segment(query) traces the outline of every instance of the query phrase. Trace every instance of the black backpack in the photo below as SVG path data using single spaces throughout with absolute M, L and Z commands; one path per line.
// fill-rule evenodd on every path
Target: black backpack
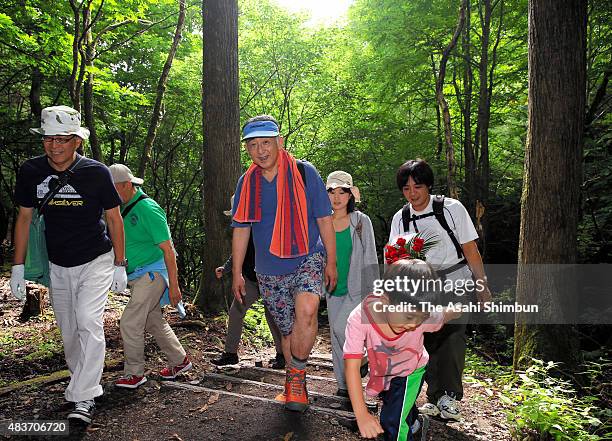
M 121 213 L 121 217 L 125 219 L 129 212 L 142 200 L 149 198 L 149 196 L 143 193 L 131 204 L 129 206 L 125 207 Z
M 414 215 L 410 216 L 410 205 L 409 203 L 404 206 L 402 210 L 402 219 L 404 231 L 408 233 L 411 221 L 417 234 L 419 232 L 416 224 L 416 220 L 432 216 L 434 216 L 439 223 L 447 233 L 455 247 L 458 259 L 464 259 L 464 254 L 462 248 L 444 216 L 444 205 L 445 195 L 435 195 L 432 203 L 433 211 L 422 215 Z
M 307 188 L 307 184 L 305 171 L 305 167 L 304 162 L 300 160 L 296 160 L 296 164 L 299 172 L 301 176 L 304 183 L 304 187 Z

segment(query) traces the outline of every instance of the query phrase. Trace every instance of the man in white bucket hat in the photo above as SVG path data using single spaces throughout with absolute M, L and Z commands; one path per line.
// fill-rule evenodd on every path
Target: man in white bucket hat
M 89 136 L 89 130 L 81 125 L 80 112 L 66 106 L 55 106 L 42 109 L 41 127 L 30 129 L 31 133 L 41 135 L 45 154 L 23 162 L 17 177 L 14 197 L 20 209 L 15 225 L 14 254 L 10 289 L 16 297 L 22 299 L 25 295 L 24 264 L 26 260 L 30 230 L 35 208 L 44 215 L 46 247 L 49 261 L 50 283 L 50 297 L 56 319 L 62 335 L 66 361 L 72 376 L 64 395 L 67 400 L 75 403 L 75 408 L 67 417 L 90 423 L 95 406 L 94 398 L 103 394 L 100 381 L 104 364 L 105 346 L 103 315 L 109 289 L 123 291 L 127 283 L 123 223 L 119 208 L 121 200 L 115 189 L 108 168 L 99 162 L 79 155 L 76 151 Z

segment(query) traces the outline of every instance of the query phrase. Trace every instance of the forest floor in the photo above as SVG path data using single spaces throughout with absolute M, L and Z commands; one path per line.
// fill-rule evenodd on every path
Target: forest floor
M 184 327 L 174 312 L 166 312 L 166 316 L 194 363 L 194 369 L 172 382 L 161 381 L 155 374 L 164 365 L 164 358 L 151 337 L 147 337 L 145 348 L 149 381 L 136 390 L 114 388 L 113 382 L 122 374 L 122 346 L 118 323 L 122 310 L 129 299 L 128 295 L 111 295 L 105 313 L 105 327 L 107 348 L 106 367 L 103 377 L 104 395 L 98 398 L 94 422 L 90 426 L 70 425 L 70 435 L 62 439 L 115 440 L 253 440 L 359 440 L 352 414 L 347 411 L 346 402 L 333 396 L 336 389 L 331 368 L 329 333 L 325 315 L 321 316 L 320 327 L 309 370 L 309 389 L 313 406 L 303 414 L 289 412 L 273 399 L 283 386 L 284 372 L 265 368 L 275 352 L 273 348 L 243 340 L 240 350 L 240 365 L 220 370 L 209 362 L 223 349 L 225 318 L 203 318 L 192 308 L 187 318 L 189 325 Z M 22 304 L 10 294 L 8 277 L 0 277 L 0 421 L 37 420 L 64 420 L 71 406 L 62 396 L 68 379 L 59 332 L 55 324 L 51 308 L 47 307 L 43 315 L 24 321 L 20 319 Z M 462 402 L 463 421 L 451 423 L 431 419 L 427 440 L 511 440 L 504 410 L 492 381 L 472 373 L 465 385 L 465 396 Z M 417 402 L 424 403 L 424 392 Z M 262 360 L 264 368 L 254 366 Z

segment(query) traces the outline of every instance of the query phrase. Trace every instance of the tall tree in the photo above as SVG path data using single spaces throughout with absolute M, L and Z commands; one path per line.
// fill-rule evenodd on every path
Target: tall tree
M 562 273 L 547 270 L 543 264 L 570 264 L 576 262 L 577 248 L 577 233 L 583 144 L 586 80 L 586 34 L 587 0 L 529 0 L 529 82 L 528 133 L 526 146 L 519 246 L 519 271 L 517 279 L 517 302 L 525 304 L 539 304 L 546 309 L 541 315 L 559 324 L 570 310 L 575 292 L 572 288 L 572 281 Z M 531 356 L 538 356 L 548 360 L 571 361 L 576 354 L 569 326 L 557 325 L 528 324 L 526 315 L 518 315 L 515 331 L 514 362 L 515 369 L 525 365 Z
M 452 129 L 450 112 L 448 103 L 444 95 L 444 87 L 447 63 L 451 53 L 455 47 L 460 36 L 466 19 L 466 12 L 468 0 L 463 0 L 460 9 L 458 21 L 455 31 L 451 40 L 442 53 L 439 69 L 436 81 L 436 96 L 439 108 L 440 108 L 444 125 L 446 148 L 447 178 L 448 195 L 454 198 L 458 198 L 458 193 L 456 181 L 456 164 L 454 144 L 452 138 Z
M 471 216 L 475 214 L 476 186 L 476 162 L 474 148 L 474 142 L 472 136 L 472 103 L 473 79 L 471 41 L 471 5 L 468 1 L 466 13 L 466 23 L 464 29 L 462 40 L 463 64 L 464 64 L 463 75 L 463 97 L 464 105 L 459 100 L 459 106 L 462 110 L 463 116 L 463 145 L 465 177 L 465 189 L 464 202 L 467 209 Z M 460 97 L 460 93 L 456 92 L 457 97 Z
M 238 11 L 237 0 L 203 0 L 202 10 L 203 30 L 203 79 L 202 112 L 204 137 L 203 142 L 203 164 L 204 182 L 202 190 L 205 234 L 204 247 L 202 251 L 203 267 L 199 292 L 195 302 L 207 312 L 219 311 L 224 303 L 224 294 L 214 275 L 214 269 L 232 252 L 228 232 L 228 218 L 222 213 L 227 207 L 241 169 L 239 136 L 240 126 L 238 69 Z
M 162 108 L 165 91 L 170 70 L 179 44 L 182 37 L 182 30 L 184 25 L 186 8 L 184 0 L 179 0 L 179 14 L 172 44 L 169 51 L 157 85 L 157 89 L 156 98 L 142 154 L 138 170 L 138 176 L 144 177 L 146 171 L 146 167 L 151 155 L 151 151 L 154 143 L 163 112 Z

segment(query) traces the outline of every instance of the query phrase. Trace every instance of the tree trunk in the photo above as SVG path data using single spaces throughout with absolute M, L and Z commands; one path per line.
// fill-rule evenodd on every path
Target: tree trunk
M 48 289 L 41 285 L 31 284 L 26 285 L 26 299 L 20 317 L 21 320 L 26 321 L 33 317 L 36 317 L 44 314 L 47 303 L 47 299 Z
M 587 0 L 529 0 L 529 85 L 528 130 L 526 149 L 519 246 L 519 268 L 516 298 L 518 303 L 543 305 L 543 316 L 562 318 L 571 310 L 575 297 L 572 280 L 567 277 L 547 271 L 540 264 L 570 264 L 575 262 L 577 253 L 577 235 L 583 142 L 586 80 L 586 30 Z M 574 363 L 577 352 L 569 325 L 525 324 L 529 318 L 522 314 L 517 314 L 515 331 L 514 368 L 521 368 L 529 363 L 529 357 L 536 356 L 544 359 Z
M 156 137 L 157 130 L 161 122 L 163 110 L 162 109 L 164 96 L 167 84 L 169 73 L 179 44 L 182 37 L 181 33 L 183 28 L 185 17 L 185 11 L 186 9 L 184 0 L 179 0 L 179 15 L 172 44 L 170 49 L 164 66 L 158 82 L 156 99 L 147 134 L 139 167 L 137 176 L 144 178 L 148 161 L 150 160 L 152 147 Z
M 460 10 L 458 22 L 453 36 L 447 47 L 444 49 L 440 63 L 438 78 L 436 84 L 436 97 L 442 116 L 444 127 L 446 146 L 447 174 L 447 195 L 453 198 L 458 198 L 458 193 L 455 178 L 455 172 L 456 166 L 454 145 L 452 139 L 452 129 L 450 112 L 449 107 L 443 92 L 446 72 L 446 66 L 451 52 L 455 47 L 461 33 L 466 17 L 467 0 L 463 0 Z
M 37 66 L 32 69 L 31 80 L 31 87 L 29 97 L 31 117 L 35 128 L 40 126 L 40 120 L 42 109 L 42 105 L 40 100 L 43 77 L 41 71 Z
M 225 302 L 222 286 L 214 277 L 214 269 L 225 261 L 231 252 L 229 220 L 223 213 L 227 208 L 241 170 L 239 135 L 240 131 L 238 65 L 238 13 L 237 0 L 203 0 L 203 97 L 202 102 L 204 141 L 203 150 L 203 170 L 204 174 L 203 195 L 203 203 L 205 234 L 204 248 L 202 252 L 203 266 L 200 287 L 196 302 L 203 310 L 214 313 L 220 310 Z
M 479 152 L 478 165 L 478 174 L 477 199 L 486 204 L 488 189 L 489 159 L 488 139 L 490 120 L 490 102 L 488 92 L 489 91 L 488 82 L 489 47 L 492 11 L 491 0 L 483 0 L 479 3 L 481 22 L 481 46 L 479 68 L 479 93 L 478 116 L 476 136 L 478 137 Z
M 73 16 L 74 20 L 73 27 L 74 31 L 73 36 L 72 55 L 73 57 L 71 74 L 69 80 L 69 91 L 73 108 L 80 112 L 81 103 L 80 102 L 80 85 L 78 81 L 78 76 L 80 64 L 81 44 L 80 17 L 81 17 L 80 4 L 78 7 L 75 0 L 70 0 L 70 4 L 73 11 Z
M 464 141 L 463 145 L 465 174 L 465 192 L 463 199 L 467 210 L 473 219 L 475 215 L 475 202 L 477 198 L 476 191 L 476 166 L 471 124 L 472 124 L 472 106 L 473 78 L 471 48 L 471 6 L 469 0 L 466 7 L 466 20 L 462 40 L 463 55 L 465 68 L 464 67 L 463 86 L 464 104 L 463 109 Z
M 101 147 L 97 135 L 94 114 L 94 100 L 93 96 L 94 80 L 94 75 L 91 69 L 85 72 L 85 78 L 83 96 L 83 101 L 84 107 L 83 111 L 85 124 L 88 128 L 90 132 L 89 143 L 92 154 L 92 158 L 101 162 L 103 161 Z M 83 25 L 85 29 L 85 48 L 84 50 L 85 56 L 82 62 L 89 68 L 93 68 L 95 56 L 95 44 L 93 41 L 91 29 L 91 9 L 88 7 L 83 10 Z
M 442 120 L 439 106 L 436 106 L 436 123 L 437 121 L 436 130 L 436 152 L 435 156 L 438 161 L 441 156 L 444 143 L 442 139 Z M 434 57 L 434 53 L 430 54 L 431 64 L 434 82 L 434 92 L 437 98 L 437 86 L 438 74 L 436 68 Z

